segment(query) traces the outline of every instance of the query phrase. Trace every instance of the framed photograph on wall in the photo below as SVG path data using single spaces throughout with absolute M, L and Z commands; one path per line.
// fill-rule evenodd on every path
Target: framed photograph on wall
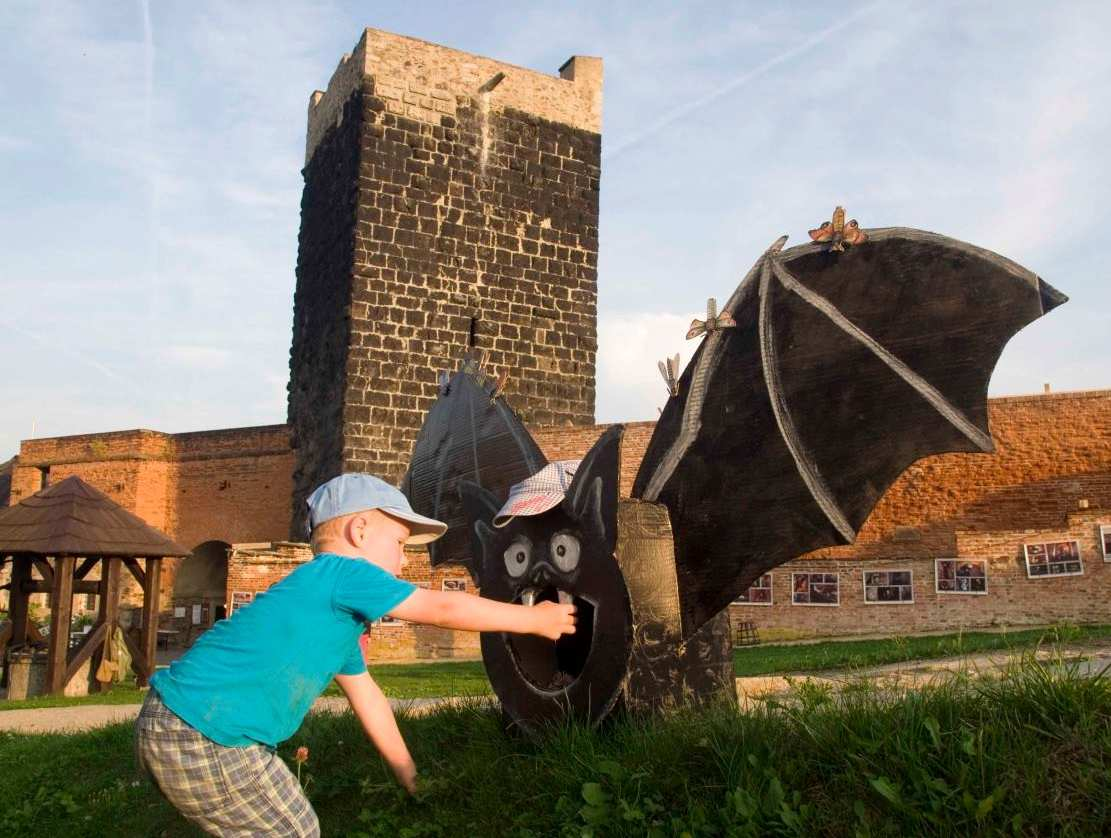
M 247 605 L 254 599 L 254 592 L 237 591 L 233 591 L 231 597 L 231 601 L 228 613 L 229 617 L 238 609 Z
M 773 604 L 772 573 L 768 572 L 756 579 L 751 586 L 734 600 L 734 604 L 743 605 L 754 605 L 769 606 Z
M 792 605 L 839 606 L 839 575 L 835 573 L 813 573 L 809 572 L 799 573 L 792 573 Z
M 465 592 L 467 589 L 467 580 L 464 578 L 444 578 L 441 583 L 441 590 L 448 591 Z
M 1078 540 L 1024 544 L 1024 549 L 1028 578 L 1037 579 L 1061 576 L 1083 575 L 1082 561 Z
M 935 560 L 935 592 L 940 593 L 987 595 L 986 567 L 988 562 L 984 559 L 967 559 L 949 558 Z
M 913 604 L 913 572 L 909 570 L 866 571 L 863 574 L 865 604 Z
M 1100 534 L 1100 543 L 1102 550 L 1103 561 L 1111 562 L 1111 524 L 1101 524 L 1099 528 Z

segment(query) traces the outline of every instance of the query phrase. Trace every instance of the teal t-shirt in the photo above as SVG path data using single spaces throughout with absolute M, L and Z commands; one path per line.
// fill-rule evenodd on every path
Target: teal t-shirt
M 203 634 L 182 657 L 154 675 L 151 684 L 174 713 L 209 738 L 225 746 L 243 746 L 259 743 L 273 747 L 294 734 L 313 702 L 336 674 L 358 674 L 367 670 L 357 641 L 366 620 L 376 620 L 410 596 L 415 586 L 362 559 L 322 553 Z

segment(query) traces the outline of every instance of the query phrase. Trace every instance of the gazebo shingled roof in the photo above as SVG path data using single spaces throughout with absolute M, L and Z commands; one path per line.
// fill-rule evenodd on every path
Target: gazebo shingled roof
M 157 558 L 187 556 L 189 551 L 76 476 L 70 476 L 11 507 L 0 510 L 0 555 L 21 553 L 45 556 L 113 556 Z

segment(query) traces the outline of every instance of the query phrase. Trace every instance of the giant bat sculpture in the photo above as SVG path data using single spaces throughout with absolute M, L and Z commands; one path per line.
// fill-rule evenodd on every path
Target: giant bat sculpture
M 472 363 L 447 382 L 418 440 L 404 488 L 417 511 L 449 521 L 452 535 L 433 548 L 432 564 L 466 564 L 485 595 L 504 601 L 571 598 L 579 605 L 580 631 L 558 642 L 498 634 L 482 636 L 483 658 L 492 684 L 509 718 L 524 727 L 569 713 L 597 721 L 621 701 L 634 708 L 706 696 L 732 688 L 726 606 L 762 573 L 821 546 L 850 543 L 882 494 L 915 459 L 946 452 L 991 452 L 986 402 L 989 377 L 1005 344 L 1018 330 L 1067 299 L 1034 274 L 1000 255 L 942 236 L 909 228 L 858 230 L 845 251 L 823 242 L 782 250 L 782 238 L 764 253 L 720 311 L 691 327 L 705 336 L 660 417 L 636 477 L 632 499 L 618 500 L 621 427 L 608 429 L 584 458 L 562 506 L 496 530 L 490 523 L 512 485 L 546 464 L 533 439 Z

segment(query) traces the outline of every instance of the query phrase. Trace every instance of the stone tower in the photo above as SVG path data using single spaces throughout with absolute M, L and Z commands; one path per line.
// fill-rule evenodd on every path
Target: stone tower
M 304 498 L 315 485 L 343 471 L 367 471 L 396 482 L 402 475 L 426 411 L 436 396 L 438 372 L 455 368 L 468 346 L 487 351 L 487 369 L 508 373 L 507 394 L 528 423 L 592 424 L 595 400 L 596 308 L 602 64 L 599 58 L 573 56 L 555 77 L 413 39 L 367 28 L 352 54 L 343 57 L 325 92 L 314 92 L 309 105 L 289 391 L 289 417 L 296 451 L 292 536 L 303 538 Z

